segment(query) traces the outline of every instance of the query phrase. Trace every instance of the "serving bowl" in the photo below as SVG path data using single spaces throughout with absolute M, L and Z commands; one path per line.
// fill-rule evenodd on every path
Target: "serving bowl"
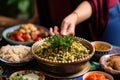
M 117 54 L 109 54 L 103 55 L 100 59 L 100 65 L 103 70 L 113 75 L 120 75 L 120 65 L 119 67 L 120 63 L 119 61 L 120 61 L 120 53 Z M 115 59 L 115 56 L 119 56 L 118 58 L 116 57 Z M 114 58 L 113 59 L 113 57 L 114 57 Z
M 83 76 L 83 80 L 98 80 L 99 79 L 104 80 L 114 80 L 114 78 L 109 74 L 105 72 L 101 71 L 92 71 L 85 73 Z M 107 79 L 105 79 L 105 78 L 106 78 Z M 96 78 L 97 78 L 97 79 L 96 79 Z
M 106 54 L 109 54 L 113 47 L 112 46 L 110 43 L 103 41 L 95 41 L 91 42 L 91 43 L 95 49 L 95 52 L 94 57 L 98 59 L 100 59 L 100 57 Z
M 21 30 L 18 29 L 22 28 L 20 27 L 24 25 L 27 26 L 27 25 L 30 26 L 34 26 L 35 28 L 39 28 L 43 29 L 38 31 L 41 32 L 40 34 L 42 34 L 42 30 L 43 31 L 45 32 L 45 36 L 44 37 L 46 37 L 47 37 L 48 33 L 48 29 L 42 26 L 32 24 L 28 23 L 30 24 L 21 24 L 10 27 L 6 29 L 2 32 L 2 35 L 5 40 L 11 44 L 18 45 L 19 44 L 31 46 L 36 40 L 43 38 L 43 37 L 44 36 L 41 36 L 37 37 L 34 41 L 33 38 L 37 35 L 35 34 L 32 35 L 32 32 L 27 32 L 24 31 L 27 30 L 25 31 L 31 31 L 29 29 L 33 29 L 32 28 L 28 28 L 28 30 L 26 29 L 24 30 L 23 29 Z M 21 38 L 17 38 L 16 39 L 16 34 L 18 33 L 16 33 L 18 30 L 19 30 L 19 31 L 18 37 L 20 37 L 21 35 L 20 33 L 22 33 L 22 37 L 22 41 Z M 28 34 L 29 33 L 30 33 L 30 36 L 27 36 L 25 35 L 23 39 L 23 33 L 24 35 L 26 32 Z M 28 39 L 29 37 L 31 38 L 26 41 L 27 37 Z M 24 38 L 25 41 L 23 41 Z M 12 35 L 11 37 L 9 36 Z M 24 33 L 22 32 L 25 32 L 25 33 Z
M 95 49 L 93 47 L 88 40 L 82 39 L 84 38 L 74 37 L 74 41 L 77 41 L 79 45 L 80 42 L 83 46 L 85 46 L 89 51 L 89 55 L 75 60 L 62 61 L 50 60 L 46 58 L 44 58 L 41 56 L 37 54 L 36 55 L 36 50 L 41 46 L 43 46 L 44 42 L 48 41 L 50 38 L 53 38 L 51 37 L 47 37 L 49 38 L 45 38 L 36 42 L 32 45 L 32 52 L 35 59 L 37 59 L 38 63 L 40 64 L 40 68 L 44 71 L 51 74 L 56 74 L 60 76 L 66 75 L 70 75 L 78 72 L 84 69 L 86 64 L 88 63 L 91 58 L 94 54 Z M 47 54 L 42 53 L 45 55 Z M 51 54 L 50 52 L 49 54 Z
M 9 80 L 45 80 L 45 76 L 42 72 L 33 70 L 19 70 L 21 71 L 17 71 L 11 74 L 9 78 Z
M 0 61 L 10 66 L 16 66 L 14 67 L 18 66 L 21 66 L 26 64 L 32 60 L 33 58 L 31 51 L 31 48 L 27 46 L 21 45 L 5 45 L 7 46 L 2 46 L 0 49 Z

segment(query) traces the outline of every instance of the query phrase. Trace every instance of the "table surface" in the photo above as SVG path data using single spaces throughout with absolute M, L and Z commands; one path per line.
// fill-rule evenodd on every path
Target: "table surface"
M 0 62 L 0 66 L 2 66 L 3 70 L 4 70 L 3 75 L 7 76 L 8 78 L 13 72 L 21 70 L 27 70 L 25 69 L 30 70 L 39 70 L 39 66 L 40 67 L 35 59 L 33 59 L 33 60 L 26 64 L 22 66 L 18 67 L 16 67 L 10 66 L 2 62 Z M 101 69 L 98 61 L 94 59 L 91 59 L 90 62 L 90 70 L 89 71 L 97 70 L 98 72 L 98 70 L 101 71 L 103 70 Z M 82 80 L 82 75 L 74 78 L 70 78 L 62 79 L 64 78 L 61 79 L 50 77 L 46 75 L 46 80 Z M 2 40 L 0 42 L 0 47 L 6 45 L 10 43 L 7 42 L 2 38 Z M 116 48 L 116 46 L 114 51 L 113 49 L 114 54 L 116 52 L 120 52 L 120 48 Z M 120 77 L 118 76 L 114 76 L 113 74 L 114 80 L 120 80 Z

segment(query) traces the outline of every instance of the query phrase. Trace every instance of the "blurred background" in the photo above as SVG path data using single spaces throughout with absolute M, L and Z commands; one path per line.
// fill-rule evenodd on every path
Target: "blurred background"
M 65 17 L 73 11 L 78 5 L 83 0 L 0 0 L 0 29 L 1 27 L 0 31 L 3 28 L 10 27 L 18 24 L 27 23 L 31 23 L 41 25 L 49 29 L 49 27 L 52 27 L 56 25 L 60 27 L 62 21 L 64 17 Z M 87 21 L 83 23 L 82 23 L 76 26 L 83 26 L 84 24 L 84 27 L 80 27 L 82 29 L 78 29 L 79 27 L 76 27 L 76 34 L 77 36 L 81 35 L 79 36 L 84 37 L 88 39 L 89 39 L 89 34 L 86 33 L 89 32 L 85 24 Z

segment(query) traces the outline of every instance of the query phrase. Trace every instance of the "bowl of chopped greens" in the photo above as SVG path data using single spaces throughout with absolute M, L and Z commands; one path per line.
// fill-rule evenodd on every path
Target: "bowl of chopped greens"
M 33 70 L 19 70 L 21 71 L 17 71 L 11 74 L 9 78 L 9 80 L 45 80 L 45 76 L 42 72 Z
M 62 36 L 54 35 L 54 36 L 46 38 L 43 39 L 36 42 L 32 45 L 32 52 L 35 59 L 39 62 L 40 66 L 41 69 L 47 72 L 54 73 L 59 75 L 72 74 L 76 73 L 83 69 L 85 67 L 84 65 L 90 60 L 93 55 L 95 50 L 88 40 L 86 40 L 82 38 L 70 36 Z

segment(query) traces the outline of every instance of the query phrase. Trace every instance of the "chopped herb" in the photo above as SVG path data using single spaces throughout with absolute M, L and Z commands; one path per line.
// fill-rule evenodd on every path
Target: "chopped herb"
M 72 44 L 74 40 L 73 36 L 64 36 L 54 35 L 53 37 L 49 38 L 49 41 L 52 45 L 52 47 L 62 47 L 66 49 L 68 49 Z

